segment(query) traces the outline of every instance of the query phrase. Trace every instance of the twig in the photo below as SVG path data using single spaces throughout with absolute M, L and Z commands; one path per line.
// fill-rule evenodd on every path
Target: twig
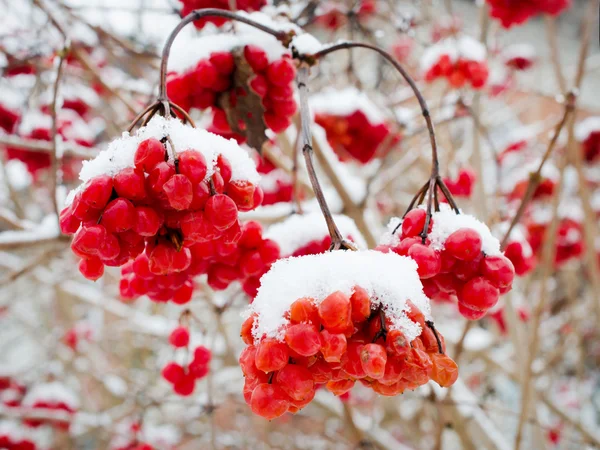
M 501 242 L 501 249 L 504 249 L 508 243 L 511 232 L 521 219 L 529 203 L 533 197 L 534 193 L 542 179 L 541 174 L 544 166 L 555 147 L 559 137 L 569 117 L 575 111 L 576 95 L 572 92 L 567 95 L 566 103 L 565 102 L 563 115 L 559 123 L 556 125 L 552 139 L 551 139 L 536 171 L 530 174 L 527 186 L 526 191 L 505 235 Z
M 57 196 L 57 190 L 59 179 L 60 162 L 62 161 L 62 153 L 59 155 L 58 140 L 58 128 L 57 111 L 59 90 L 63 72 L 63 66 L 70 42 L 66 41 L 63 46 L 62 50 L 58 52 L 59 62 L 56 71 L 56 76 L 53 88 L 53 92 L 52 103 L 50 108 L 50 112 L 52 121 L 52 144 L 53 150 L 51 153 L 51 189 L 50 189 L 53 207 L 55 212 L 57 221 L 59 220 L 60 212 Z
M 297 81 L 300 97 L 301 135 L 302 149 L 312 187 L 326 222 L 332 242 L 331 249 L 343 249 L 356 250 L 356 247 L 351 243 L 346 241 L 339 230 L 334 220 L 324 195 L 314 167 L 313 157 L 312 134 L 310 128 L 311 123 L 310 112 L 308 104 L 307 86 L 309 69 L 304 63 L 298 71 L 297 77 Z

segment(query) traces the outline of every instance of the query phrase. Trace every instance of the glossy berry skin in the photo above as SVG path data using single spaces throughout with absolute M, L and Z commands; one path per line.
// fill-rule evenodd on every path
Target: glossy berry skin
M 423 231 L 425 226 L 426 216 L 426 210 L 419 208 L 410 211 L 406 214 L 402 221 L 402 235 L 405 237 L 416 237 L 420 235 Z
M 426 245 L 419 243 L 415 243 L 410 248 L 407 255 L 414 259 L 417 264 L 418 268 L 417 270 L 420 278 L 425 279 L 430 278 L 438 274 L 441 269 L 441 259 L 438 253 Z
M 344 293 L 337 291 L 325 298 L 320 304 L 318 308 L 319 316 L 324 327 L 329 331 L 333 333 L 343 332 L 347 329 L 351 322 L 351 306 L 350 299 Z
M 368 319 L 371 313 L 370 300 L 369 296 L 367 291 L 359 286 L 355 286 L 352 294 L 350 298 L 351 306 L 351 320 L 355 323 L 359 323 L 363 322 Z
M 320 350 L 325 361 L 330 363 L 335 362 L 341 362 L 341 359 L 347 348 L 347 340 L 345 334 L 337 334 L 331 333 L 325 329 L 320 332 Z
M 250 402 L 250 406 L 253 412 L 269 420 L 279 417 L 289 410 L 290 404 L 290 398 L 285 393 L 282 388 L 273 384 L 263 383 L 260 384 L 253 390 Z
M 447 252 L 455 258 L 464 261 L 471 261 L 477 257 L 480 253 L 482 248 L 482 240 L 478 232 L 470 228 L 462 228 L 449 235 L 444 244 L 446 252 Z
M 487 256 L 482 260 L 480 268 L 481 274 L 491 282 L 495 286 L 499 288 L 510 286 L 514 278 L 515 272 L 514 266 L 510 260 L 503 256 Z
M 375 379 L 383 378 L 385 372 L 385 368 L 387 361 L 387 354 L 385 350 L 381 345 L 372 343 L 374 344 L 368 344 L 362 347 L 360 354 L 360 358 L 363 369 L 368 377 Z
M 287 395 L 295 401 L 302 401 L 312 396 L 314 389 L 314 383 L 313 378 L 309 369 L 298 365 L 289 364 L 278 372 L 276 379 L 277 383 Z
M 258 345 L 255 358 L 256 367 L 260 370 L 266 373 L 273 372 L 282 369 L 288 363 L 289 353 L 287 346 L 271 338 L 265 339 Z
M 134 156 L 134 162 L 136 169 L 144 171 L 148 173 L 161 162 L 165 161 L 166 150 L 162 143 L 157 138 L 150 138 L 141 142 L 138 147 Z
M 492 307 L 497 303 L 499 296 L 499 291 L 492 283 L 485 278 L 481 277 L 472 278 L 467 284 L 465 284 L 459 296 L 459 302 L 468 308 L 475 310 L 486 310 Z
M 302 356 L 311 356 L 316 354 L 321 348 L 321 342 L 319 333 L 316 327 L 313 325 L 303 323 L 292 325 L 286 329 L 285 341 L 290 349 Z

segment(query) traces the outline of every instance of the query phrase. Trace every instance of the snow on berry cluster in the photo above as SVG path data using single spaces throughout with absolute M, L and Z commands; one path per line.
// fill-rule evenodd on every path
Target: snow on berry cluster
M 420 65 L 426 81 L 431 82 L 440 78 L 445 78 L 452 88 L 461 88 L 468 84 L 475 89 L 479 89 L 485 86 L 489 73 L 485 47 L 479 42 L 473 38 L 465 35 L 457 38 L 449 38 L 441 41 L 429 47 L 422 55 Z
M 213 116 L 210 131 L 243 141 L 246 128 L 246 120 L 251 119 L 253 114 L 261 114 L 265 125 L 275 133 L 285 130 L 291 123 L 291 118 L 297 109 L 293 86 L 296 70 L 289 51 L 271 35 L 241 24 L 236 34 L 207 35 L 175 44 L 170 58 L 167 91 L 170 98 L 184 109 L 211 109 Z M 237 111 L 250 94 L 258 96 L 256 105 L 252 104 L 252 111 L 241 111 L 235 116 L 238 123 L 232 123 L 233 118 L 227 111 Z M 264 21 L 264 15 L 257 13 L 247 16 L 253 19 Z
M 575 130 L 575 135 L 577 139 L 581 144 L 584 157 L 586 162 L 593 163 L 600 160 L 600 117 L 593 116 L 585 119 L 578 123 Z
M 267 4 L 267 0 L 237 0 L 233 3 L 229 0 L 178 0 L 182 3 L 181 16 L 185 17 L 193 11 L 197 9 L 212 8 L 227 10 L 231 10 L 231 5 L 235 5 L 234 10 L 245 11 L 258 11 Z M 222 17 L 209 17 L 211 16 L 194 21 L 194 26 L 198 29 L 202 29 L 207 23 L 211 23 L 219 27 L 228 22 L 229 19 Z
M 413 389 L 433 379 L 443 386 L 450 386 L 457 378 L 457 366 L 451 359 L 440 353 L 435 335 L 426 324 L 429 313 L 429 302 L 422 290 L 414 261 L 394 254 L 372 251 L 335 252 L 279 260 L 262 279 L 258 294 L 248 311 L 249 316 L 242 326 L 241 337 L 247 345 L 239 359 L 245 378 L 244 397 L 254 413 L 270 420 L 287 412 L 294 413 L 311 402 L 318 386 L 322 385 L 337 396 L 348 392 L 358 381 L 382 395 L 397 395 L 407 389 Z
M 42 433 L 27 427 L 22 424 L 15 421 L 7 420 L 0 420 L 0 448 L 7 450 L 44 450 L 49 448 L 48 444 L 49 439 Z
M 37 384 L 27 391 L 21 402 L 20 406 L 29 410 L 33 410 L 37 409 L 48 412 L 54 411 L 59 412 L 66 413 L 68 417 L 73 417 L 79 406 L 79 401 L 75 394 L 62 383 L 55 381 L 45 383 Z M 28 418 L 22 422 L 27 425 L 34 428 L 43 425 L 50 425 L 59 429 L 68 430 L 70 425 L 70 419 Z
M 192 360 L 187 364 L 179 364 L 173 361 L 166 364 L 162 370 L 162 377 L 172 385 L 175 393 L 182 396 L 188 396 L 192 394 L 195 388 L 196 381 L 205 377 L 208 373 L 210 369 L 211 351 L 207 348 L 203 346 L 198 346 L 194 349 Z M 172 331 L 169 337 L 169 342 L 175 349 L 188 348 L 190 341 L 190 336 L 188 328 L 184 326 L 179 326 Z
M 433 213 L 427 238 L 423 244 L 421 236 L 425 226 L 426 212 L 423 207 L 411 210 L 403 219 L 396 218 L 391 220 L 388 226 L 390 231 L 384 238 L 381 250 L 390 250 L 400 255 L 412 258 L 418 264 L 418 271 L 426 294 L 432 299 L 446 301 L 457 299 L 459 312 L 467 318 L 473 320 L 483 317 L 497 302 L 500 295 L 510 291 L 515 272 L 512 262 L 501 254 L 499 242 L 491 233 L 487 226 L 472 216 L 464 214 L 457 214 L 446 204 L 442 204 L 440 211 Z
M 83 184 L 71 193 L 60 218 L 61 230 L 67 234 L 75 234 L 70 248 L 81 260 L 79 267 L 82 274 L 90 279 L 97 279 L 103 274 L 105 265 L 122 266 L 146 251 L 149 269 L 153 274 L 164 275 L 185 271 L 192 263 L 190 247 L 195 244 L 209 242 L 236 243 L 242 234 L 237 212 L 251 210 L 261 202 L 262 194 L 257 186 L 259 177 L 249 156 L 232 141 L 185 125 L 177 120 L 157 116 L 133 135 L 124 132 L 123 137 L 114 141 L 92 161 L 85 162 L 80 174 Z
M 370 162 L 374 157 L 382 156 L 400 141 L 401 137 L 399 133 L 393 131 L 390 124 L 378 109 L 365 94 L 354 88 L 348 88 L 341 90 L 329 89 L 320 94 L 311 97 L 310 104 L 315 116 L 315 122 L 325 129 L 328 142 L 342 161 L 354 160 L 364 164 Z
M 499 20 L 504 28 L 509 28 L 515 25 L 519 25 L 524 23 L 534 16 L 541 14 L 547 14 L 557 16 L 571 4 L 571 0 L 527 0 L 517 1 L 495 0 L 486 0 L 489 6 L 490 16 Z
M 323 253 L 331 247 L 331 240 L 325 220 L 319 211 L 302 215 L 296 214 L 281 222 L 270 226 L 265 235 L 277 243 L 281 250 L 281 257 L 300 256 Z M 344 238 L 353 243 L 360 249 L 367 249 L 366 242 L 352 219 L 344 215 L 333 215 L 334 220 L 340 232 Z

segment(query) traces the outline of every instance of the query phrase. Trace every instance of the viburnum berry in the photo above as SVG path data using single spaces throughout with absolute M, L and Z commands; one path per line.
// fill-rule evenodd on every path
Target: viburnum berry
M 260 384 L 253 390 L 250 402 L 250 406 L 253 412 L 269 420 L 271 420 L 280 416 L 287 412 L 290 406 L 290 397 L 285 393 L 281 387 L 273 384 L 264 383 Z
M 189 331 L 186 327 L 180 326 L 173 330 L 169 336 L 169 341 L 171 345 L 178 348 L 185 347 L 189 344 L 190 336 Z
M 302 356 L 311 356 L 316 354 L 321 348 L 321 342 L 319 332 L 315 326 L 307 323 L 302 323 L 293 325 L 286 329 L 285 341 L 290 349 Z
M 474 230 L 470 228 L 461 228 L 451 234 L 446 240 L 444 244 L 446 252 L 451 256 L 457 259 L 465 261 L 471 261 L 481 254 L 482 242 L 480 235 Z
M 351 306 L 350 299 L 343 293 L 338 291 L 331 294 L 320 303 L 318 308 L 319 316 L 324 327 L 329 331 L 334 333 L 339 332 L 344 332 L 351 324 Z
M 147 173 L 150 173 L 157 165 L 165 160 L 166 149 L 158 139 L 154 138 L 143 140 L 139 145 L 134 156 L 134 162 L 136 169 L 142 170 Z

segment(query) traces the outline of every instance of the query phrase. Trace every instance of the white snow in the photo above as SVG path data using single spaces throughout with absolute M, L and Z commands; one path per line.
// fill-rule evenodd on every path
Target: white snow
M 320 212 L 313 212 L 313 213 L 302 215 L 296 214 L 291 216 L 282 222 L 270 226 L 265 233 L 266 238 L 275 240 L 279 244 L 282 256 L 286 257 L 292 254 L 298 249 L 308 244 L 313 241 L 321 241 L 329 234 L 325 220 Z M 345 238 L 351 237 L 353 242 L 361 249 L 367 249 L 366 242 L 352 219 L 344 215 L 333 215 L 333 218 L 339 230 Z
M 510 45 L 504 48 L 502 52 L 502 57 L 505 62 L 509 61 L 516 58 L 521 58 L 531 60 L 535 60 L 537 52 L 534 46 L 528 43 L 519 43 Z
M 533 255 L 533 251 L 527 239 L 527 231 L 525 227 L 521 224 L 516 224 L 511 231 L 508 242 L 519 242 L 521 245 L 523 256 L 527 258 L 531 257 Z M 500 223 L 493 227 L 493 234 L 499 238 L 497 239 L 502 239 L 508 230 L 510 223 L 509 221 L 505 221 Z
M 426 317 L 430 316 L 429 299 L 424 295 L 421 282 L 416 271 L 417 265 L 412 259 L 392 253 L 384 253 L 376 251 L 335 251 L 322 254 L 283 259 L 276 262 L 261 279 L 261 286 L 254 301 L 247 310 L 248 316 L 255 312 L 257 316 L 254 322 L 253 335 L 257 341 L 264 335 L 283 340 L 284 327 L 289 321 L 283 316 L 294 301 L 303 297 L 313 298 L 317 305 L 333 292 L 341 291 L 348 295 L 352 294 L 354 286 L 360 286 L 368 292 L 372 300 L 372 307 L 382 305 L 392 323 L 390 328 L 402 330 L 408 339 L 412 340 L 420 334 L 422 328 L 407 317 L 406 312 L 409 308 L 406 302 L 410 300 L 421 310 Z
M 580 142 L 587 140 L 591 133 L 600 132 L 600 116 L 593 116 L 585 119 L 577 123 L 575 130 L 575 135 L 576 139 Z
M 421 57 L 420 64 L 422 72 L 427 72 L 430 68 L 436 64 L 443 55 L 447 55 L 453 63 L 460 59 L 471 61 L 482 62 L 486 60 L 486 49 L 479 41 L 467 35 L 463 35 L 458 38 L 450 37 L 439 42 L 427 48 Z
M 373 126 L 385 121 L 385 116 L 381 111 L 369 98 L 366 93 L 360 91 L 354 87 L 348 87 L 341 90 L 330 88 L 311 96 L 309 100 L 310 109 L 316 113 L 340 116 L 347 116 L 357 111 L 362 112 Z
M 300 35 L 293 38 L 291 43 L 291 47 L 295 49 L 299 54 L 304 55 L 311 55 L 316 53 L 320 51 L 323 47 L 322 43 L 309 33 L 305 33 Z
M 81 181 L 85 183 L 91 179 L 100 175 L 107 174 L 112 176 L 125 168 L 134 167 L 134 156 L 138 146 L 143 140 L 153 137 L 159 139 L 169 135 L 177 153 L 192 149 L 202 153 L 208 165 L 207 178 L 213 174 L 218 155 L 223 155 L 230 163 L 232 167 L 232 180 L 246 180 L 254 184 L 258 184 L 260 177 L 256 171 L 254 162 L 239 146 L 234 139 L 228 140 L 205 130 L 194 128 L 176 119 L 168 119 L 156 115 L 146 126 L 139 129 L 132 135 L 126 132 L 123 133 L 122 137 L 111 142 L 106 150 L 99 153 L 97 157 L 90 161 L 84 161 L 79 177 Z M 76 191 L 72 191 L 66 201 L 67 206 L 71 203 Z M 82 185 L 77 189 L 82 189 Z
M 434 211 L 432 215 L 433 225 L 431 231 L 428 235 L 430 242 L 430 246 L 435 250 L 443 250 L 446 239 L 455 231 L 461 228 L 471 228 L 478 232 L 482 240 L 482 251 L 489 255 L 501 255 L 499 240 L 493 236 L 487 225 L 483 223 L 473 216 L 464 213 L 458 214 L 445 202 L 440 205 L 440 211 Z M 394 246 L 399 242 L 400 228 L 393 236 L 392 233 L 402 221 L 399 217 L 392 217 L 387 226 L 387 232 L 381 237 L 380 244 Z M 426 205 L 422 205 L 418 207 L 426 210 Z
M 265 51 L 270 62 L 278 60 L 285 54 L 289 55 L 290 51 L 283 46 L 275 37 L 265 32 L 246 24 L 236 22 L 236 33 L 226 33 L 213 29 L 208 30 L 198 37 L 184 32 L 178 36 L 173 45 L 168 65 L 169 71 L 184 72 L 193 68 L 200 61 L 206 59 L 214 52 L 229 51 L 238 48 L 242 48 L 246 45 L 255 45 Z M 239 14 L 260 23 L 280 31 L 294 31 L 298 34 L 303 32 L 289 22 L 277 21 L 260 12 L 254 12 L 250 14 L 239 11 Z M 300 45 L 314 45 L 308 36 L 299 40 Z
M 73 392 L 62 383 L 57 381 L 53 381 L 51 382 L 37 384 L 27 392 L 22 402 L 24 406 L 32 406 L 37 402 L 43 401 L 50 403 L 65 403 L 69 408 L 76 410 L 79 406 L 79 401 Z

